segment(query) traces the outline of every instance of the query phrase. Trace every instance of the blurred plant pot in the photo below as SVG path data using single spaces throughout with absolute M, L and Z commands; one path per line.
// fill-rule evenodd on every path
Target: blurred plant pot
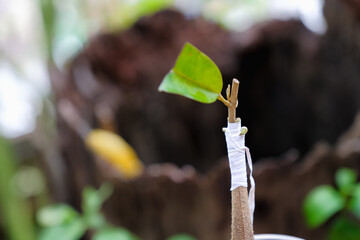
M 291 236 L 278 234 L 259 234 L 255 235 L 255 240 L 305 240 L 303 239 Z

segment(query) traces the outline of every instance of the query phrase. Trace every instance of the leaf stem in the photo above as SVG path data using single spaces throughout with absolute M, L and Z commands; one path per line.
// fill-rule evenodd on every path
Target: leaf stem
M 220 92 L 219 95 L 217 99 L 222 102 L 223 102 L 225 106 L 229 107 L 230 106 L 230 102 L 224 98 L 221 94 Z

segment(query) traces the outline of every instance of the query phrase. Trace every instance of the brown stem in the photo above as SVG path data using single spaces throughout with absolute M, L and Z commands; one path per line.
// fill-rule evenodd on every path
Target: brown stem
M 232 196 L 232 213 L 231 236 L 231 240 L 254 240 L 253 231 L 253 227 L 251 222 L 249 206 L 248 201 L 248 193 L 247 188 L 243 187 L 238 187 L 231 192 Z M 237 79 L 233 79 L 230 97 L 229 99 L 228 114 L 228 120 L 231 124 L 236 122 L 236 112 L 238 93 L 239 86 L 239 82 Z
M 228 107 L 228 121 L 231 123 L 235 123 L 236 121 L 236 112 L 238 93 L 239 86 L 239 82 L 237 79 L 233 79 L 231 91 L 230 98 L 229 100 L 230 104 Z

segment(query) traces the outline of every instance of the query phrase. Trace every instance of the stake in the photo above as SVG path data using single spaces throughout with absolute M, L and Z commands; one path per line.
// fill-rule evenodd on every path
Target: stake
M 231 240 L 254 240 L 253 231 L 253 227 L 251 222 L 249 206 L 248 199 L 248 193 L 247 188 L 243 187 L 238 187 L 231 192 L 232 198 L 232 212 L 231 235 Z M 228 122 L 233 123 L 237 122 L 236 115 L 237 100 L 238 96 L 239 82 L 237 79 L 233 79 L 231 91 L 228 108 Z M 230 84 L 227 91 L 227 96 L 229 97 Z

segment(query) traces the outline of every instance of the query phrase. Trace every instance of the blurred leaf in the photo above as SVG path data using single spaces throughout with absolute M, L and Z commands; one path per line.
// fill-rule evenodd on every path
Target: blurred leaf
M 324 185 L 315 188 L 308 194 L 304 202 L 303 209 L 306 221 L 308 226 L 312 228 L 318 227 L 326 221 L 337 212 L 341 210 L 344 206 L 345 202 L 345 198 L 331 186 Z
M 102 213 L 98 212 L 90 215 L 86 215 L 84 216 L 84 220 L 86 221 L 88 228 L 95 229 L 99 229 L 105 227 L 107 224 L 107 222 Z
M 54 5 L 53 0 L 38 0 L 40 6 L 42 18 L 44 26 L 44 32 L 46 43 L 47 52 L 49 61 L 52 61 L 52 49 L 53 45 L 54 33 L 56 14 L 56 10 Z
M 351 193 L 352 197 L 349 202 L 349 207 L 350 211 L 352 211 L 359 219 L 360 217 L 360 184 L 356 184 L 358 185 L 355 185 Z
M 39 236 L 39 240 L 77 240 L 81 238 L 84 234 L 86 230 L 86 225 L 82 220 L 81 218 L 77 218 L 65 224 L 58 226 L 54 226 L 45 228 L 41 231 Z
M 14 240 L 35 240 L 35 233 L 33 224 L 32 217 L 28 203 L 22 198 L 17 193 L 13 184 L 13 178 L 15 174 L 17 166 L 16 165 L 16 160 L 13 154 L 12 149 L 8 141 L 0 137 L 0 213 L 2 218 L 4 222 L 4 228 L 9 239 Z
M 143 168 L 142 164 L 138 158 L 136 153 L 130 145 L 122 138 L 116 134 L 105 130 L 99 129 L 95 129 L 90 132 L 86 138 L 86 143 L 89 148 L 95 153 L 110 164 L 117 170 L 118 170 L 123 177 L 131 179 L 138 176 L 142 174 Z
M 103 203 L 104 202 L 110 197 L 113 192 L 113 186 L 111 184 L 107 183 L 103 183 L 100 187 L 98 191 L 99 194 L 102 199 Z
M 140 239 L 127 230 L 122 228 L 107 228 L 97 232 L 93 237 L 92 240 L 134 240 L 138 240 Z
M 98 191 L 91 187 L 86 187 L 83 191 L 83 202 L 82 207 L 84 214 L 92 214 L 97 212 L 100 211 L 101 206 L 103 202 L 103 198 L 101 196 Z
M 39 168 L 28 166 L 24 166 L 19 169 L 14 177 L 19 194 L 20 194 L 25 197 L 39 197 L 43 192 L 44 194 L 45 185 L 45 181 L 46 181 L 42 173 Z
M 71 207 L 65 204 L 56 204 L 58 205 L 47 206 L 43 208 L 38 211 L 37 216 L 38 223 L 42 226 L 56 226 L 71 222 L 72 221 L 76 218 L 80 217 L 79 216 L 78 212 L 76 211 Z
M 332 226 L 330 230 L 329 237 L 330 240 L 359 240 L 360 232 L 359 224 L 355 222 L 345 218 L 339 218 L 337 219 L 336 219 Z
M 83 200 L 82 207 L 84 215 L 84 216 L 90 227 L 96 228 L 101 226 L 104 225 L 105 221 L 103 217 L 100 213 L 100 210 L 103 203 L 109 198 L 112 193 L 113 190 L 111 185 L 106 183 L 101 186 L 99 190 L 97 190 L 92 187 L 86 187 L 83 191 Z
M 164 91 L 170 93 L 178 94 L 203 103 L 211 103 L 217 100 L 223 86 L 222 77 L 220 71 L 214 62 L 207 56 L 195 47 L 189 43 L 186 43 L 177 59 L 174 67 L 165 77 L 159 87 L 159 91 Z
M 337 185 L 341 192 L 342 193 L 345 195 L 349 195 L 355 185 L 357 179 L 357 175 L 355 171 L 351 169 L 347 168 L 342 168 L 338 170 L 335 175 L 335 180 Z
M 193 237 L 186 234 L 177 234 L 179 235 L 175 235 L 167 239 L 168 240 L 195 240 L 197 239 Z
M 142 16 L 154 13 L 163 9 L 170 6 L 172 3 L 172 1 L 168 0 L 150 0 L 152 1 L 146 0 L 142 0 L 140 1 L 136 1 L 138 2 L 136 6 L 137 14 L 137 18 L 139 18 Z
M 164 9 L 171 7 L 173 4 L 174 0 L 139 0 L 135 1 L 122 1 L 118 3 L 120 4 L 114 7 L 113 11 L 107 12 L 106 16 L 108 20 L 109 27 L 114 30 L 124 29 L 129 27 L 133 24 L 140 18 L 144 16 L 149 15 Z

